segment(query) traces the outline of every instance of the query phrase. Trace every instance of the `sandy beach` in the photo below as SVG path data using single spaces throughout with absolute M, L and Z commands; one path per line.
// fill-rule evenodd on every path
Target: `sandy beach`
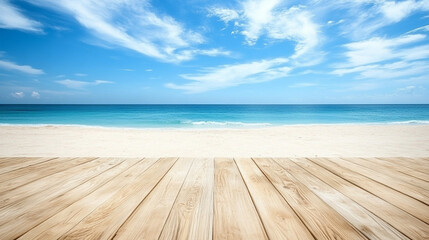
M 251 156 L 290 157 L 387 157 L 391 156 L 412 157 L 429 157 L 429 125 L 310 125 L 308 126 L 290 126 L 244 129 L 130 129 L 63 126 L 0 126 L 0 156 L 25 156 L 68 157 L 91 156 L 101 157 L 170 156 L 199 157 L 247 157 Z

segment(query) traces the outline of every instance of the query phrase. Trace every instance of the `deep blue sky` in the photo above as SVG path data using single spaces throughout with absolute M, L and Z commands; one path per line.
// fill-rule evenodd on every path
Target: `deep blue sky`
M 0 103 L 429 103 L 429 0 L 386 1 L 382 0 L 313 0 L 303 1 L 269 0 L 214 1 L 204 0 L 163 0 L 157 1 L 135 0 L 41 0 L 16 1 L 0 0 Z

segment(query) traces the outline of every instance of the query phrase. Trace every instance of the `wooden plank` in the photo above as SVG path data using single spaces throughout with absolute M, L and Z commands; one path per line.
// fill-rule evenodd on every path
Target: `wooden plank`
M 416 161 L 412 158 L 392 157 L 388 158 L 377 158 L 385 161 L 389 161 L 401 166 L 409 168 L 411 168 L 416 171 L 420 172 L 427 175 L 429 174 L 429 167 L 427 163 L 422 163 L 414 162 Z
M 214 176 L 214 163 L 213 159 L 195 159 L 188 175 L 180 191 L 162 231 L 159 239 L 196 239 L 201 240 L 208 239 L 212 239 L 213 217 L 213 198 Z
M 39 171 L 43 171 L 45 168 L 53 166 L 58 165 L 59 161 L 63 163 L 73 159 L 79 159 L 77 158 L 53 158 L 48 160 L 50 161 L 40 162 L 37 164 L 30 165 L 23 168 L 16 169 L 8 172 L 6 173 L 0 174 L 0 183 L 1 183 L 22 177 L 28 176 L 29 174 L 33 174 L 33 175 Z M 24 163 L 26 162 L 28 161 L 24 161 Z
M 429 184 L 424 181 L 420 181 L 425 183 L 421 185 L 419 181 L 415 178 L 413 182 L 407 177 L 403 177 L 400 173 L 396 173 L 392 175 L 391 173 L 387 174 L 381 166 L 375 165 L 373 167 L 371 163 L 366 163 L 366 167 L 356 163 L 360 161 L 356 161 L 355 159 L 351 158 L 347 160 L 340 158 L 334 158 L 329 160 L 340 165 L 344 168 L 346 168 L 376 181 L 392 188 L 424 203 L 429 205 L 429 191 L 426 189 Z M 371 169 L 371 165 L 374 169 L 378 169 L 376 170 Z
M 399 171 L 397 171 L 393 168 L 387 167 L 383 165 L 377 163 L 368 159 L 360 158 L 340 158 L 343 160 L 351 162 L 358 165 L 371 171 L 376 171 L 396 180 L 411 184 L 419 188 L 424 190 L 427 193 L 429 190 L 429 184 L 428 182 L 409 175 Z
M 251 195 L 257 210 L 265 227 L 266 233 L 270 239 L 314 239 L 312 235 L 293 210 L 259 169 L 252 159 L 245 158 L 236 159 L 236 163 Z
M 24 159 L 18 163 L 17 164 L 13 164 L 1 167 L 0 170 L 0 174 L 2 174 L 19 169 L 24 168 L 37 164 L 49 161 L 54 159 L 56 158 L 48 157 L 45 157 L 41 158 L 33 158 L 28 160 Z
M 310 158 L 310 160 L 319 165 L 331 171 L 337 175 L 347 180 L 371 193 L 381 198 L 427 223 L 429 223 L 429 206 L 411 197 L 393 189 L 374 180 L 368 177 L 364 176 L 341 165 L 332 161 L 323 158 L 313 159 Z
M 119 159 L 99 158 L 78 166 L 43 178 L 38 180 L 19 187 L 9 191 L 3 192 L 0 196 L 0 209 L 14 202 L 16 202 L 54 186 L 60 183 L 67 182 L 67 180 L 73 176 L 77 176 L 79 178 L 86 178 L 93 177 L 110 168 L 118 164 L 123 161 L 123 159 Z
M 281 158 L 273 159 L 299 181 L 306 186 L 326 203 L 340 214 L 369 239 L 381 239 L 379 240 L 388 239 L 408 239 L 407 237 L 394 228 L 389 224 L 361 206 L 335 189 L 308 172 L 289 159 Z
M 397 159 L 404 160 L 408 162 L 411 162 L 417 165 L 418 166 L 423 165 L 429 169 L 429 160 L 428 162 L 425 158 L 419 157 L 396 157 Z
M 46 203 L 42 206 L 31 204 L 34 209 L 28 213 L 25 213 L 17 218 L 15 214 L 22 213 L 20 209 L 16 213 L 12 210 L 15 206 L 13 201 L 11 205 L 14 205 L 14 207 L 9 208 L 8 206 L 3 208 L 0 212 L 0 236 L 15 236 L 13 237 L 4 237 L 7 239 L 11 238 L 15 238 L 21 235 L 27 231 L 33 226 L 38 225 L 34 223 L 36 222 L 40 223 L 45 215 L 49 213 L 53 216 L 52 210 L 60 207 L 64 208 L 67 206 L 63 205 L 69 201 L 62 202 L 54 201 L 53 202 L 58 204 L 59 206 L 53 204 L 52 202 Z M 98 162 L 99 166 L 98 166 L 90 171 L 84 171 L 77 175 L 80 177 L 88 179 L 92 178 L 109 169 L 115 166 L 123 160 L 117 159 L 111 159 L 113 160 L 102 163 Z M 39 209 L 44 209 L 44 212 L 40 212 Z M 39 215 L 33 214 L 31 213 L 42 213 Z M 66 182 L 66 179 L 61 180 Z M 23 222 L 26 224 L 19 224 Z M 66 194 L 68 197 L 71 197 Z
M 126 185 L 99 206 L 63 236 L 59 239 L 111 239 L 120 227 L 132 213 L 135 209 L 151 191 L 160 180 L 166 174 L 176 161 L 178 158 L 162 158 L 133 180 L 128 180 Z
M 13 165 L 22 163 L 28 161 L 38 159 L 41 157 L 2 157 L 4 158 L 0 158 L 0 169 L 5 167 Z
M 115 235 L 114 239 L 140 239 L 145 238 L 158 239 L 176 198 L 180 190 L 192 164 L 193 159 L 185 158 L 180 158 L 167 174 L 163 178 L 144 201 L 138 206 L 133 213 L 121 227 Z
M 14 202 L 5 207 L 0 210 L 0 226 L 4 226 L 10 222 L 17 222 L 17 226 L 20 230 L 12 229 L 13 232 L 24 231 L 24 232 L 33 226 L 42 222 L 53 215 L 94 190 L 99 186 L 107 182 L 112 178 L 135 164 L 142 159 L 128 159 L 117 166 L 109 169 L 96 176 L 87 178 L 79 174 L 75 175 L 63 182 L 63 184 L 59 184 L 16 202 Z
M 261 170 L 292 208 L 311 232 L 316 239 L 367 239 L 361 233 L 354 228 L 351 224 L 304 185 L 274 161 L 272 159 L 264 158 L 255 158 L 254 160 Z
M 378 164 L 396 171 L 407 175 L 424 181 L 429 182 L 429 174 L 423 173 L 415 170 L 406 166 L 402 166 L 394 163 L 387 158 L 380 159 L 378 158 L 365 158 L 366 161 L 370 161 Z
M 130 179 L 133 179 L 140 175 L 154 163 L 158 159 L 152 158 L 143 160 L 127 159 L 118 166 L 111 169 L 95 177 L 73 189 L 65 194 L 58 197 L 49 202 L 46 209 L 33 210 L 30 215 L 25 213 L 27 222 L 35 224 L 30 231 L 24 231 L 24 235 L 19 239 L 57 239 L 68 231 L 86 216 L 90 214 L 93 210 L 127 184 Z M 20 221 L 19 223 L 25 226 L 26 222 Z M 35 215 L 37 220 L 42 220 L 39 222 L 35 222 Z
M 8 191 L 28 183 L 42 178 L 64 170 L 68 169 L 93 160 L 97 158 L 58 158 L 40 164 L 34 165 L 19 169 L 0 175 L 0 194 L 3 192 Z
M 220 158 L 215 160 L 214 209 L 214 224 L 213 239 L 268 239 L 262 223 L 256 210 L 246 186 L 243 181 L 236 165 L 232 159 Z
M 299 159 L 294 158 L 293 161 L 324 182 L 362 206 L 376 215 L 394 227 L 408 237 L 412 239 L 429 239 L 429 229 L 427 224 L 408 213 L 384 200 L 360 188 L 348 181 L 347 181 L 333 173 L 309 160 L 301 158 Z M 394 198 L 395 194 L 390 197 Z

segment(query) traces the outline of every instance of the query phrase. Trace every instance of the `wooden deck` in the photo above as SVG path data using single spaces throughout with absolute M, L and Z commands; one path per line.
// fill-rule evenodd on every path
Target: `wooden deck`
M 373 158 L 369 159 L 355 158 L 286 158 L 276 159 L 266 158 L 242 159 L 136 158 L 0 158 L 0 239 L 197 239 L 424 239 L 429 239 L 429 158 Z

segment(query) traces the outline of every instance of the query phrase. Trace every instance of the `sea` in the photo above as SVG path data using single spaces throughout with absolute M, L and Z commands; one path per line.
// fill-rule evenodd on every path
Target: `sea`
M 138 104 L 124 105 L 43 105 L 14 105 L 0 105 L 0 125 L 69 125 L 126 128 L 247 128 L 292 125 L 337 124 L 429 124 L 429 104 L 407 105 L 348 105 L 344 104 L 338 105 L 236 105 L 200 105 L 196 104 L 176 105 L 142 105 Z

